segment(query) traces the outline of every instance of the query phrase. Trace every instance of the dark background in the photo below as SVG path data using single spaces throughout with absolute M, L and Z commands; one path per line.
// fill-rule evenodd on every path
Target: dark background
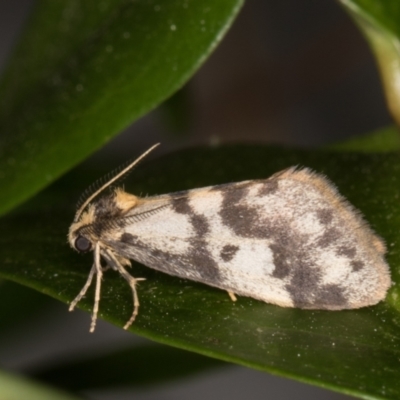
M 332 143 L 353 136 L 367 133 L 391 123 L 386 107 L 376 66 L 368 45 L 352 21 L 340 6 L 334 0 L 248 0 L 234 25 L 216 51 L 179 94 L 165 105 L 138 121 L 91 158 L 92 162 L 113 158 L 117 164 L 138 154 L 143 150 L 158 141 L 162 142 L 162 151 L 166 152 L 182 147 L 205 143 L 217 144 L 238 141 L 264 142 L 309 147 Z M 0 364 L 10 370 L 24 372 L 49 360 L 60 359 L 72 355 L 120 348 L 145 341 L 100 321 L 95 334 L 88 334 L 89 315 L 78 311 L 69 315 L 66 305 L 54 301 L 52 308 L 41 319 L 29 324 L 26 331 L 2 339 L 0 345 Z M 238 366 L 230 367 L 148 390 L 132 391 L 89 392 L 89 397 L 95 399 L 201 399 L 205 398 L 238 400 L 285 399 L 290 397 L 297 399 L 345 399 L 345 396 Z M 33 0 L 0 1 L 0 73 L 3 69 L 34 4 Z M 181 109 L 181 116 L 174 111 Z

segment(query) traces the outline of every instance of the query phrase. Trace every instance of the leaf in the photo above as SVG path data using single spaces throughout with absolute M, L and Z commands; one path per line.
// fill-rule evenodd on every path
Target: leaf
M 134 184 L 129 191 L 133 193 L 151 194 L 164 193 L 225 182 L 262 178 L 291 165 L 304 165 L 326 174 L 355 206 L 360 209 L 377 233 L 385 239 L 389 250 L 387 258 L 392 270 L 392 279 L 395 283 L 385 301 L 373 307 L 338 312 L 285 309 L 248 298 L 241 297 L 233 304 L 227 294 L 220 290 L 160 273 L 135 263 L 132 269 L 133 276 L 147 278 L 139 287 L 141 306 L 140 313 L 131 331 L 156 341 L 209 356 L 277 374 L 363 398 L 395 399 L 400 397 L 398 365 L 400 353 L 399 247 L 400 215 L 399 209 L 400 163 L 398 153 L 376 154 L 295 151 L 263 146 L 232 146 L 228 147 L 186 150 L 143 165 L 130 180 Z M 77 170 L 72 172 L 10 216 L 1 221 L 0 229 L 8 235 L 1 238 L 0 257 L 4 261 L 0 267 L 0 276 L 27 285 L 66 302 L 74 298 L 84 283 L 92 261 L 91 255 L 80 256 L 69 249 L 65 241 L 66 232 L 73 216 L 70 198 L 77 198 L 79 193 L 97 174 Z M 103 283 L 100 309 L 102 317 L 120 326 L 128 319 L 132 311 L 131 294 L 123 279 L 113 272 L 107 272 Z M 91 309 L 93 301 L 93 289 L 80 304 L 87 310 Z
M 226 366 L 225 363 L 207 357 L 161 345 L 147 345 L 128 349 L 124 349 L 113 353 L 70 362 L 62 365 L 50 365 L 45 369 L 37 371 L 33 374 L 34 378 L 61 388 L 75 391 L 126 386 L 133 387 L 142 387 L 157 384 L 174 379 L 182 379 L 212 368 Z
M 19 400 L 23 399 L 36 400 L 78 400 L 78 397 L 77 397 L 60 392 L 57 390 L 46 387 L 30 381 L 26 379 L 12 375 L 3 371 L 0 371 L 0 376 L 1 398 L 7 400 Z
M 394 126 L 389 126 L 391 127 L 384 128 L 368 134 L 353 138 L 343 142 L 328 146 L 327 149 L 339 151 L 351 151 L 373 153 L 385 153 L 389 151 L 396 151 L 400 150 L 400 133 L 398 128 Z
M 36 319 L 38 315 L 49 309 L 50 304 L 48 297 L 36 291 L 9 281 L 0 281 L 0 322 L 0 335 L 7 333 L 12 329 L 17 329 L 22 325 L 26 326 L 29 321 Z
M 36 10 L 0 86 L 0 209 L 0 215 L 25 200 L 65 172 L 134 121 L 159 104 L 183 85 L 204 61 L 219 42 L 237 14 L 243 0 L 171 0 L 167 2 L 112 0 L 99 2 L 94 0 L 60 2 L 41 0 Z
M 387 0 L 383 1 L 369 0 L 339 0 L 345 8 L 354 19 L 366 37 L 369 42 L 377 60 L 384 86 L 387 102 L 390 110 L 397 123 L 400 124 L 400 92 L 398 84 L 400 71 L 400 4 L 398 0 Z

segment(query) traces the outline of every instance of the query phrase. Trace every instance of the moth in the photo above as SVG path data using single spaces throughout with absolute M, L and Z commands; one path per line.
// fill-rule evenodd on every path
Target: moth
M 133 297 L 133 312 L 124 329 L 133 323 L 140 310 L 136 284 L 143 279 L 131 276 L 127 269 L 131 267 L 130 259 L 156 270 L 175 276 L 196 281 L 225 290 L 236 301 L 235 294 L 249 297 L 284 307 L 333 310 L 352 309 L 373 305 L 384 299 L 391 284 L 389 269 L 384 257 L 385 244 L 370 228 L 361 215 L 336 189 L 325 177 L 306 168 L 300 169 L 292 167 L 279 172 L 266 179 L 224 184 L 152 197 L 138 197 L 117 187 L 117 183 L 153 149 L 154 145 L 136 160 L 90 188 L 80 201 L 68 237 L 71 247 L 81 253 L 93 251 L 94 260 L 86 282 L 79 294 L 70 304 L 71 312 L 83 297 L 96 276 L 95 296 L 90 331 L 94 331 L 99 307 L 101 283 L 104 270 L 111 268 L 120 273 L 130 286 Z

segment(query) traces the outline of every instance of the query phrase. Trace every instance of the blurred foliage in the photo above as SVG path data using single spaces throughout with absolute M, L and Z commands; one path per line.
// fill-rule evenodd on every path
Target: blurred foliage
M 352 17 L 366 37 L 375 55 L 380 71 L 385 91 L 387 102 L 392 115 L 398 124 L 400 124 L 400 92 L 398 83 L 400 79 L 400 6 L 400 2 L 396 0 L 386 0 L 382 1 L 370 0 L 339 0 Z
M 15 376 L 0 370 L 0 395 L 3 400 L 19 400 L 23 399 L 36 400 L 78 400 L 79 398 L 75 396 L 64 393 L 36 383 L 20 377 Z

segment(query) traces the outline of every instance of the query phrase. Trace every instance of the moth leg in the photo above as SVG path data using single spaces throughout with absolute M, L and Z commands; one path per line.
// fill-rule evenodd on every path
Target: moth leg
M 231 291 L 227 291 L 228 294 L 230 298 L 233 302 L 236 302 L 237 300 L 235 293 Z
M 136 288 L 136 282 L 145 280 L 145 278 L 135 278 L 131 276 L 119 262 L 116 258 L 112 252 L 107 252 L 107 254 L 110 259 L 115 267 L 122 276 L 128 283 L 132 291 L 133 299 L 133 312 L 130 318 L 124 326 L 123 329 L 127 330 L 132 323 L 133 323 L 135 319 L 138 314 L 140 305 L 138 296 Z
M 126 279 L 128 283 L 131 288 L 133 296 L 133 312 L 130 318 L 124 326 L 123 329 L 128 329 L 129 327 L 134 321 L 139 312 L 139 307 L 140 305 L 138 296 L 136 288 L 136 284 L 138 281 L 142 281 L 146 279 L 144 278 L 133 278 L 121 265 L 121 270 L 119 270 L 122 276 Z
M 69 311 L 73 311 L 76 306 L 86 293 L 92 282 L 94 274 L 96 273 L 96 268 L 95 264 L 93 264 L 85 284 L 79 293 L 74 300 L 70 303 L 69 310 Z
M 99 307 L 100 298 L 101 282 L 103 273 L 101 264 L 100 259 L 100 246 L 99 242 L 97 242 L 95 248 L 94 255 L 95 253 L 95 259 L 94 263 L 96 272 L 96 281 L 95 294 L 94 305 L 92 313 L 92 319 L 90 329 L 91 334 L 95 329 L 97 318 Z

